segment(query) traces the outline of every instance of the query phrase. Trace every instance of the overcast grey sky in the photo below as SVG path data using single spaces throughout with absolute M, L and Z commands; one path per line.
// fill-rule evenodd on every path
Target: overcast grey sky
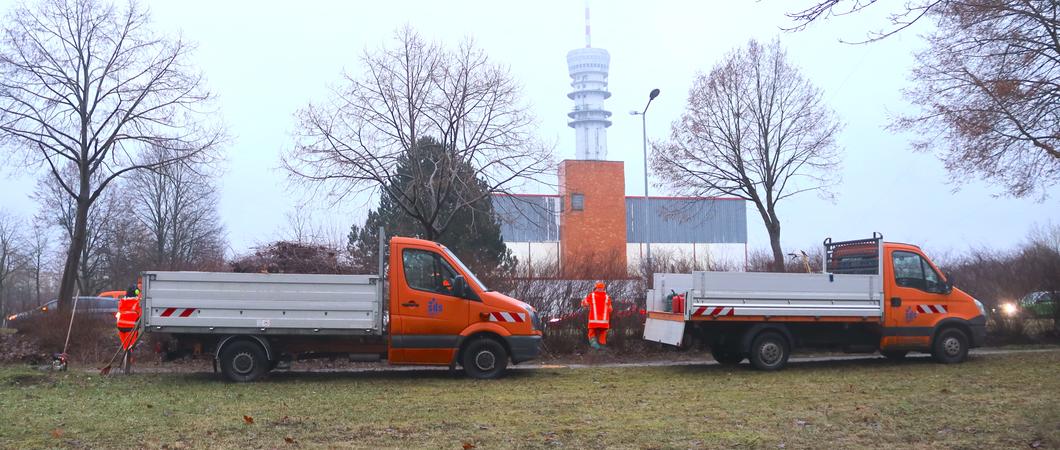
M 809 193 L 780 206 L 785 251 L 816 247 L 824 237 L 859 238 L 880 230 L 887 239 L 917 243 L 935 251 L 962 251 L 970 247 L 1008 248 L 1022 241 L 1032 227 L 1060 222 L 1060 197 L 1054 188 L 1046 202 L 994 197 L 998 189 L 973 180 L 954 193 L 943 167 L 934 155 L 911 152 L 908 136 L 886 130 L 890 116 L 911 109 L 901 96 L 913 63 L 912 52 L 923 45 L 915 28 L 879 43 L 852 46 L 838 41 L 862 38 L 865 31 L 885 25 L 881 14 L 871 13 L 820 23 L 801 33 L 782 32 L 785 10 L 813 0 L 741 2 L 597 0 L 592 3 L 593 46 L 607 49 L 611 55 L 610 89 L 613 94 L 606 104 L 613 113 L 608 159 L 625 161 L 627 194 L 642 195 L 641 121 L 627 111 L 642 108 L 652 87 L 662 89 L 648 114 L 649 139 L 664 139 L 685 106 L 686 94 L 697 71 L 708 71 L 726 52 L 752 38 L 767 40 L 778 37 L 806 76 L 824 90 L 827 101 L 846 125 L 838 140 L 846 155 L 834 204 Z M 556 144 L 557 159 L 574 158 L 573 130 L 567 126 L 569 80 L 565 62 L 566 51 L 583 45 L 582 0 L 544 0 L 529 2 L 482 1 L 294 2 L 184 0 L 148 2 L 157 30 L 199 43 L 192 60 L 205 73 L 209 88 L 218 95 L 221 117 L 231 132 L 219 207 L 234 253 L 284 235 L 288 219 L 304 196 L 288 189 L 279 165 L 279 153 L 290 146 L 294 112 L 309 101 L 323 99 L 344 70 L 361 72 L 358 57 L 364 48 L 387 44 L 394 30 L 408 23 L 428 38 L 454 44 L 469 36 L 497 62 L 509 65 L 537 115 L 542 139 Z M 299 211 L 321 227 L 339 232 L 363 220 L 367 198 L 324 207 L 322 201 Z M 29 218 L 37 207 L 29 197 L 36 179 L 8 169 L 0 181 L 0 207 Z M 768 238 L 754 209 L 747 209 L 751 248 L 768 248 Z M 0 0 L 0 8 L 6 13 L 15 1 Z M 667 192 L 653 187 L 653 196 Z

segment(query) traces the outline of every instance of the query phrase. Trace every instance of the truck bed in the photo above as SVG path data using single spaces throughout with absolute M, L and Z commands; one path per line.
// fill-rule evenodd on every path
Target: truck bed
M 247 333 L 252 330 L 255 334 L 353 334 L 357 335 L 382 334 L 383 293 L 378 275 L 322 275 L 189 272 L 144 272 L 144 311 L 145 329 L 154 332 L 179 333 Z
M 696 316 L 712 315 L 751 316 L 801 316 L 824 317 L 846 316 L 863 317 L 882 317 L 882 285 L 879 275 L 858 275 L 786 273 L 693 272 L 691 296 L 687 315 Z

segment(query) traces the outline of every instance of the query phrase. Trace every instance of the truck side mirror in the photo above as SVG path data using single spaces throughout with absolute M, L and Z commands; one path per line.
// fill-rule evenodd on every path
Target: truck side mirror
M 948 272 L 943 272 L 943 276 L 945 277 L 945 282 L 943 283 L 944 293 L 949 294 L 952 290 L 954 286 L 954 279 L 952 274 Z
M 455 296 L 463 298 L 470 298 L 470 289 L 467 283 L 465 278 L 461 275 L 456 275 L 453 281 L 453 285 L 454 291 Z

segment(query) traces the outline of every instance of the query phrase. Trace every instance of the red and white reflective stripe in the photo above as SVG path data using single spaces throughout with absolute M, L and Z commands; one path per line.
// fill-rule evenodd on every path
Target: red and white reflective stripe
M 489 321 L 494 322 L 499 322 L 520 323 L 526 321 L 526 317 L 525 313 L 497 312 L 491 312 L 489 317 Z
M 943 314 L 947 313 L 947 308 L 943 305 L 926 305 L 920 304 L 922 305 L 917 305 L 918 313 L 938 313 Z
M 169 307 L 162 311 L 159 317 L 170 317 L 174 315 L 178 311 L 180 311 L 178 317 L 184 318 L 188 317 L 195 312 L 198 308 L 185 308 L 181 309 Z
M 700 306 L 695 309 L 692 314 L 694 316 L 711 316 L 715 317 L 722 316 L 734 316 L 734 307 L 706 306 Z

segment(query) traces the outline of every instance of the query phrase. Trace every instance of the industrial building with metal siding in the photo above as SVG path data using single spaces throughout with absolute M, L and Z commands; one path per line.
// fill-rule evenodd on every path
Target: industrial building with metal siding
M 720 265 L 742 268 L 746 257 L 747 227 L 745 201 L 732 198 L 655 197 L 650 197 L 649 223 L 651 231 L 650 239 L 654 259 L 674 257 L 693 261 L 705 267 Z M 554 195 L 495 195 L 492 204 L 500 220 L 502 238 L 522 264 L 533 265 L 562 264 L 564 218 L 578 211 L 568 210 L 572 199 Z M 611 231 L 590 229 L 576 230 L 568 235 L 575 239 L 589 240 L 586 251 L 597 253 L 605 247 L 596 247 L 596 240 L 584 236 L 596 234 L 603 235 L 616 231 L 624 236 L 620 253 L 629 267 L 639 265 L 645 256 L 645 231 L 643 209 L 646 202 L 643 196 L 625 196 L 622 190 L 608 193 L 623 200 L 624 229 Z M 585 256 L 567 251 L 566 260 L 584 260 Z
M 606 49 L 592 48 L 586 9 L 586 46 L 567 53 L 567 61 L 572 91 L 566 95 L 576 104 L 568 114 L 569 126 L 575 130 L 575 159 L 561 161 L 558 174 L 559 195 L 494 195 L 493 205 L 501 222 L 502 236 L 507 245 L 525 266 L 557 263 L 562 273 L 577 263 L 602 268 L 606 263 L 611 274 L 638 266 L 648 255 L 646 246 L 650 243 L 653 259 L 671 256 L 694 261 L 703 267 L 725 265 L 741 269 L 746 262 L 747 225 L 745 200 L 735 198 L 663 197 L 626 196 L 624 162 L 607 160 L 607 128 L 611 126 L 611 112 L 605 109 L 604 102 L 612 94 L 607 90 L 610 58 Z

